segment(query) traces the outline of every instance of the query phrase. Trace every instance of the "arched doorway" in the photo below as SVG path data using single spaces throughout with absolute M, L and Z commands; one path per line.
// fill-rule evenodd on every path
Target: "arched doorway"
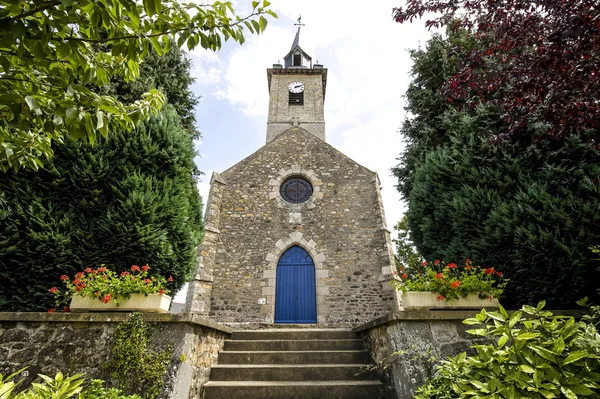
M 276 273 L 275 314 L 275 323 L 309 324 L 317 322 L 316 301 L 316 290 L 315 267 L 312 259 L 308 252 L 299 246 L 293 246 L 283 253 L 278 263 Z

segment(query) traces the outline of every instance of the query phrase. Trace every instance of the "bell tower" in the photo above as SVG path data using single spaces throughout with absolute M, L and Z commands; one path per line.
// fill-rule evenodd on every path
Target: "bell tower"
M 266 143 L 270 142 L 292 126 L 299 126 L 325 142 L 324 102 L 327 77 L 327 69 L 317 63 L 313 64 L 312 59 L 299 45 L 300 25 L 290 50 L 284 58 L 284 65 L 274 64 L 272 68 L 267 69 L 269 96 L 269 106 Z

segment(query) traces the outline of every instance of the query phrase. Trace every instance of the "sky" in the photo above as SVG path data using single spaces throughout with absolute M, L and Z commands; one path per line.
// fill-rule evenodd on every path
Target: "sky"
M 278 19 L 269 18 L 269 24 L 263 35 L 246 35 L 246 41 L 242 46 L 232 41 L 226 43 L 218 53 L 197 49 L 190 54 L 192 61 L 192 75 L 196 80 L 190 89 L 201 98 L 196 108 L 197 125 L 203 137 L 195 144 L 200 156 L 195 159 L 204 176 L 198 186 L 204 201 L 208 196 L 210 178 L 213 171 L 221 172 L 240 161 L 265 144 L 268 107 L 268 90 L 266 69 L 283 59 L 291 47 L 297 28 L 294 24 L 300 15 L 305 26 L 301 28 L 300 45 L 313 59 L 328 69 L 325 115 L 327 142 L 360 164 L 379 174 L 388 229 L 392 229 L 407 209 L 395 187 L 396 181 L 390 170 L 398 163 L 397 159 L 404 146 L 403 139 L 398 131 L 406 115 L 404 95 L 409 84 L 411 63 L 408 51 L 424 45 L 431 34 L 424 28 L 424 20 L 401 25 L 392 21 L 392 11 L 395 6 L 403 6 L 404 0 L 347 1 L 321 0 L 272 0 L 270 8 L 278 14 Z M 245 17 L 250 11 L 251 1 L 232 1 L 237 14 Z M 186 298 L 181 294 L 176 297 L 176 302 L 183 302 Z

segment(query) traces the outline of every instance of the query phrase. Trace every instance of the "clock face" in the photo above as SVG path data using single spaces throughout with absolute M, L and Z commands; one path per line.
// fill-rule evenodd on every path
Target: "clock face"
M 304 84 L 300 82 L 293 82 L 289 84 L 288 88 L 290 93 L 302 93 L 304 90 Z

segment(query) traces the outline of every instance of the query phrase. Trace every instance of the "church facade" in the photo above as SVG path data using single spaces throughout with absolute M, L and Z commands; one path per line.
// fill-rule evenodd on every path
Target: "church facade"
M 237 327 L 256 328 L 262 325 L 279 324 L 308 324 L 327 327 L 350 326 L 365 322 L 398 308 L 398 297 L 388 282 L 393 279 L 394 262 L 389 232 L 386 225 L 377 173 L 356 163 L 326 142 L 324 108 L 328 69 L 314 63 L 299 45 L 299 30 L 283 65 L 276 64 L 267 70 L 270 99 L 266 144 L 250 156 L 223 172 L 213 174 L 205 218 L 205 238 L 199 250 L 199 265 L 188 292 L 186 310 L 208 316 L 215 321 Z

